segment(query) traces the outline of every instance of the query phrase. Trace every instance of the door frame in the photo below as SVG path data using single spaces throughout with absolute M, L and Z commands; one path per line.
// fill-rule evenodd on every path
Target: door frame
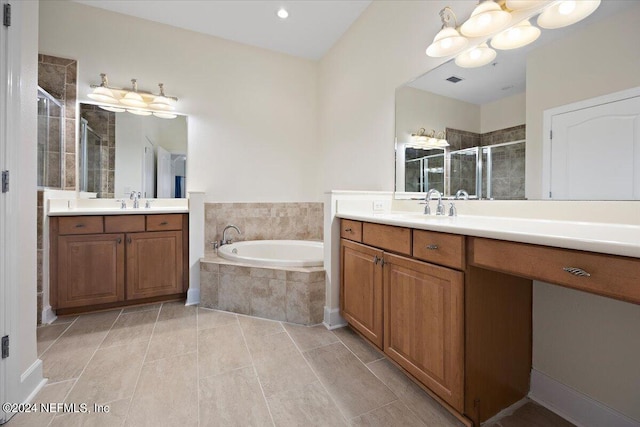
M 640 97 L 640 86 L 572 103 L 549 109 L 543 111 L 543 125 L 542 158 L 542 199 L 552 199 L 551 194 L 551 162 L 552 140 L 551 136 L 553 116 L 593 107 L 605 104 L 621 101 L 632 98 Z

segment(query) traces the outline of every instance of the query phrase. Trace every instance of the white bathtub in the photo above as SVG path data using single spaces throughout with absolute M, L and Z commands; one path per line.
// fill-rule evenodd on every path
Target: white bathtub
M 323 243 L 310 241 L 298 240 L 257 240 L 238 242 L 221 246 L 218 251 L 218 255 L 223 258 L 233 261 L 259 266 L 300 267 L 323 267 Z

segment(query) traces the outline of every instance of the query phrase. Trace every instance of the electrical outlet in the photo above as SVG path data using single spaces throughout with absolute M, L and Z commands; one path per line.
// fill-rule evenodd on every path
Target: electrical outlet
M 373 211 L 380 211 L 384 210 L 384 201 L 377 200 L 379 201 L 373 201 Z

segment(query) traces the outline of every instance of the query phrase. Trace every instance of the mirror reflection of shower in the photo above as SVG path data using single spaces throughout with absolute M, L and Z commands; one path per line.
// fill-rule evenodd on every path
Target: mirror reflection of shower
M 171 153 L 171 167 L 173 179 L 172 189 L 171 193 L 173 198 L 186 198 L 186 154 L 175 154 Z
M 64 156 L 64 151 L 63 147 L 65 123 L 64 122 L 64 103 L 53 96 L 38 86 L 37 99 L 38 122 L 37 141 L 37 186 L 40 188 L 62 188 L 62 163 Z
M 102 149 L 103 143 L 102 139 L 89 125 L 87 119 L 81 118 L 80 134 L 79 153 L 78 159 L 79 163 L 79 190 L 83 192 L 97 193 L 101 192 L 102 186 Z

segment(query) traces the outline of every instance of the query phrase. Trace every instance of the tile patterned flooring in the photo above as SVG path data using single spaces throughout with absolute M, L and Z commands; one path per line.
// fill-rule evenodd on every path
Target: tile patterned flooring
M 402 373 L 379 352 L 347 327 L 328 332 L 323 326 L 307 327 L 174 303 L 166 303 L 63 318 L 38 329 L 38 353 L 44 364 L 44 375 L 50 380 L 36 397 L 35 402 L 87 403 L 92 410 L 94 403 L 110 406 L 109 413 L 52 413 L 18 414 L 6 425 L 10 427 L 27 426 L 392 426 L 461 426 L 459 422 Z M 521 410 L 534 405 L 542 415 L 530 410 L 523 417 L 534 424 L 522 424 L 517 412 L 496 427 L 541 425 L 557 416 L 535 405 L 527 404 Z

